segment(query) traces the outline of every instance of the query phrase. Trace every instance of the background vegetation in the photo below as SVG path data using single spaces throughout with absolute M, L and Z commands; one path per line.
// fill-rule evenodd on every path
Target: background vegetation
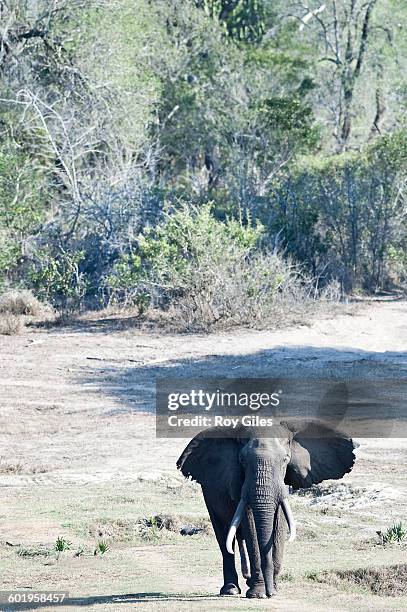
M 137 304 L 142 313 L 151 304 L 166 310 L 173 308 L 190 324 L 222 321 L 241 323 L 263 320 L 296 299 L 302 301 L 336 281 L 344 292 L 389 290 L 405 286 L 407 266 L 406 203 L 406 7 L 397 0 L 338 0 L 295 2 L 275 0 L 0 0 L 0 287 L 28 289 L 60 309 Z

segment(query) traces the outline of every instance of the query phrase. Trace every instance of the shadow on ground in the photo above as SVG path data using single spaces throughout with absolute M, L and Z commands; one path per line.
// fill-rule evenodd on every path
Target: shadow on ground
M 125 316 L 121 315 L 102 318 L 84 318 L 74 315 L 60 316 L 54 320 L 37 322 L 33 322 L 28 326 L 34 329 L 46 329 L 56 334 L 75 333 L 108 333 L 124 331 L 128 329 L 145 330 L 154 329 L 153 322 L 149 322 L 137 315 L 133 315 Z M 161 329 L 155 326 L 157 332 L 163 333 Z
M 368 410 L 381 410 L 377 413 L 380 418 L 394 419 L 397 415 L 407 419 L 406 401 L 407 391 L 407 352 L 369 352 L 360 350 L 305 346 L 278 347 L 248 354 L 212 355 L 196 358 L 188 358 L 136 365 L 132 367 L 119 367 L 112 363 L 101 367 L 89 367 L 82 378 L 82 382 L 96 386 L 100 392 L 115 400 L 119 406 L 104 415 L 113 416 L 118 413 L 155 412 L 155 386 L 158 378 L 208 379 L 213 378 L 278 378 L 298 380 L 317 381 L 322 384 L 329 383 L 348 382 L 350 386 L 361 381 L 362 391 L 358 390 L 358 402 L 365 402 L 362 406 Z M 370 431 L 370 437 L 384 435 L 380 432 Z M 387 427 L 385 436 L 390 434 Z
M 116 605 L 121 604 L 131 604 L 155 602 L 191 602 L 198 601 L 202 602 L 219 600 L 220 596 L 200 594 L 195 595 L 167 594 L 160 592 L 140 592 L 142 593 L 111 595 L 107 595 L 83 597 L 69 597 L 64 600 L 62 605 L 66 607 L 80 608 L 82 607 L 103 604 L 112 604 Z M 31 610 L 45 608 L 49 609 L 53 607 L 57 610 L 61 603 L 40 602 L 30 603 L 12 604 L 7 606 L 7 610 L 19 611 L 20 610 Z

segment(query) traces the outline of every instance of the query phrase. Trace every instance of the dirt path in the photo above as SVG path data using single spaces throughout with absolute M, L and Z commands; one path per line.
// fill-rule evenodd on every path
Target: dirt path
M 319 373 L 338 375 L 359 372 L 360 376 L 406 377 L 407 370 L 407 301 L 365 303 L 333 319 L 326 319 L 307 326 L 279 331 L 242 331 L 205 336 L 195 335 L 173 336 L 138 331 L 134 329 L 119 330 L 115 320 L 95 321 L 89 320 L 69 327 L 47 330 L 33 330 L 20 337 L 0 337 L 0 454 L 3 458 L 0 485 L 57 484 L 104 482 L 113 479 L 131 480 L 170 471 L 183 441 L 162 440 L 156 444 L 153 419 L 155 378 L 161 375 L 222 376 L 249 377 L 300 374 L 311 377 Z

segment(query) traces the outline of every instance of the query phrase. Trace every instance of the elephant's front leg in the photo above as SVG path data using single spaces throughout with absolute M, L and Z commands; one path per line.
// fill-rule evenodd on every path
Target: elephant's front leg
M 287 534 L 287 524 L 280 505 L 276 515 L 274 529 L 275 536 L 274 540 L 273 553 L 274 579 L 274 587 L 277 592 L 277 580 L 282 568 L 283 557 L 284 553 L 285 542 Z
M 204 491 L 204 496 L 207 507 L 214 530 L 217 541 L 222 554 L 223 564 L 223 574 L 224 582 L 219 595 L 224 595 L 235 596 L 241 593 L 238 582 L 238 577 L 235 565 L 235 556 L 229 553 L 226 548 L 226 541 L 230 523 L 233 517 L 234 511 L 229 498 L 221 499 L 217 496 L 216 501 L 209 498 Z

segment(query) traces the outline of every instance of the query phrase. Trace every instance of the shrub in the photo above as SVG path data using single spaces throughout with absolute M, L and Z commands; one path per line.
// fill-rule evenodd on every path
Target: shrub
M 159 522 L 155 516 L 151 516 L 153 517 L 145 518 L 141 523 L 141 527 L 140 532 L 142 539 L 149 541 L 157 542 L 160 537 L 160 531 L 164 529 L 164 525 Z
M 17 241 L 12 237 L 10 235 L 8 231 L 0 227 L 0 289 L 7 283 L 7 274 L 9 270 L 16 266 L 18 261 L 19 255 L 21 255 L 21 249 L 20 249 Z
M 150 301 L 156 306 L 166 309 L 172 318 L 183 329 L 207 329 L 215 325 L 254 325 L 259 327 L 285 319 L 294 313 L 298 314 L 300 304 L 307 304 L 310 282 L 302 276 L 297 268 L 277 254 L 260 248 L 263 226 L 253 224 L 250 219 L 227 219 L 223 222 L 216 219 L 209 204 L 200 208 L 184 205 L 179 209 L 167 214 L 163 222 L 153 230 L 146 231 L 138 239 L 137 252 L 119 259 L 107 279 L 114 299 L 146 304 Z
M 49 306 L 39 301 L 30 290 L 11 290 L 0 295 L 0 313 L 6 313 L 12 315 L 28 315 L 36 317 L 41 315 L 50 310 Z
M 308 575 L 306 577 L 315 581 L 340 586 L 345 583 L 346 584 L 362 588 L 367 589 L 374 595 L 391 597 L 407 595 L 407 564 L 397 564 L 380 567 L 369 567 L 346 570 L 330 571 L 324 571 L 312 576 Z
M 45 172 L 38 170 L 38 163 L 22 152 L 24 147 L 19 147 L 10 142 L 0 142 L 0 285 L 4 283 L 11 273 L 23 260 L 24 242 L 30 236 L 38 232 L 41 223 L 45 216 L 47 189 L 45 185 Z
M 69 550 L 72 547 L 72 543 L 68 540 L 62 537 L 58 536 L 58 537 L 54 545 L 54 549 L 59 553 Z
M 24 323 L 22 317 L 15 315 L 2 315 L 0 321 L 0 335 L 6 335 L 10 336 L 19 335 L 23 331 L 24 327 Z
M 397 542 L 398 543 L 403 542 L 407 535 L 407 529 L 403 526 L 402 522 L 400 522 L 395 524 L 388 528 L 386 532 L 382 534 L 382 539 L 384 544 L 389 543 Z
M 141 260 L 139 256 L 134 254 L 123 254 L 115 263 L 111 272 L 105 280 L 104 285 L 110 297 L 109 302 L 115 304 L 119 304 L 124 307 L 136 305 L 142 309 L 143 299 L 144 295 L 147 307 L 150 300 L 149 294 L 141 289 L 140 291 L 140 284 L 142 279 L 141 268 Z
M 80 270 L 79 266 L 85 257 L 85 251 L 76 251 L 70 252 L 59 247 L 55 254 L 49 252 L 45 250 L 41 250 L 37 253 L 35 261 L 32 265 L 29 274 L 30 283 L 38 294 L 40 296 L 54 305 L 65 306 L 69 305 L 75 309 L 80 306 L 86 293 L 87 285 L 84 275 Z
M 352 152 L 326 158 L 305 158 L 292 167 L 287 177 L 274 183 L 270 196 L 273 206 L 267 200 L 267 208 L 261 213 L 267 219 L 272 232 L 278 233 L 284 245 L 297 259 L 306 263 L 314 275 L 321 274 L 328 278 L 338 278 L 346 291 L 360 287 L 370 291 L 391 287 L 407 276 L 406 258 L 407 248 L 405 228 L 405 171 L 407 164 L 406 132 L 401 131 L 389 137 L 383 137 L 360 152 Z
M 98 542 L 96 547 L 94 551 L 94 556 L 99 555 L 97 554 L 103 555 L 107 552 L 109 551 L 109 547 L 108 543 L 104 540 L 102 540 Z

